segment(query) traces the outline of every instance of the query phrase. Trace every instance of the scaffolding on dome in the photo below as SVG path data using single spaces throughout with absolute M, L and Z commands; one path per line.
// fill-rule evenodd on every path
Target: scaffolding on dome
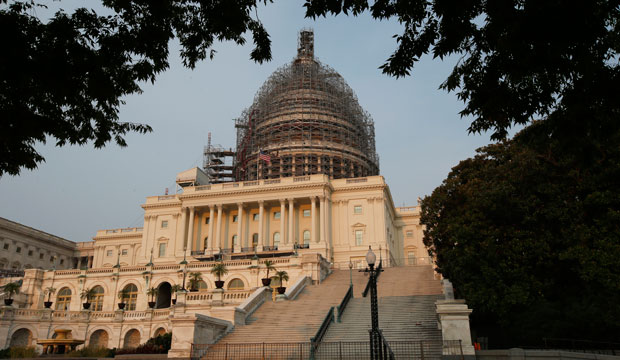
M 277 69 L 258 91 L 251 106 L 243 111 L 240 117 L 234 121 L 237 132 L 236 151 L 233 166 L 234 177 L 238 181 L 264 179 L 325 173 L 332 178 L 345 178 L 375 175 L 379 174 L 379 161 L 375 146 L 374 122 L 371 117 L 359 104 L 356 96 L 339 73 L 314 58 L 314 32 L 308 28 L 300 32 L 297 57 L 290 63 Z

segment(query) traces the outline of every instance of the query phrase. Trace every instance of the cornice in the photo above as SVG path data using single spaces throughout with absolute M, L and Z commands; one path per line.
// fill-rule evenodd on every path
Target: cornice
M 263 193 L 271 193 L 288 190 L 311 189 L 311 188 L 322 189 L 327 188 L 333 192 L 334 190 L 333 186 L 328 183 L 312 183 L 314 184 L 292 185 L 273 187 L 266 189 L 257 188 L 237 190 L 227 191 L 214 192 L 210 191 L 203 193 L 184 194 L 179 196 L 180 199 L 186 199 L 205 198 L 221 196 L 235 195 Z M 309 197 L 313 195 L 309 195 Z

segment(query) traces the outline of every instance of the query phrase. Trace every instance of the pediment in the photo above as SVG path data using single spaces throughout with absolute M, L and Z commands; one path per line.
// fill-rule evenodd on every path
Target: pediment
M 358 223 L 360 222 L 353 224 L 352 227 L 366 227 L 366 225 L 362 223 Z

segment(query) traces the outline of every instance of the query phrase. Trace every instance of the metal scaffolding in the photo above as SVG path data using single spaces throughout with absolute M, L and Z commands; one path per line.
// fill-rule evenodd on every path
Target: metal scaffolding
M 211 145 L 211 132 L 208 135 L 208 145 L 204 148 L 203 159 L 203 168 L 207 176 L 209 184 L 213 184 L 227 182 L 231 182 L 235 181 L 233 170 L 233 163 L 236 152 L 231 149 L 226 149 L 219 145 Z
M 333 178 L 361 177 L 379 174 L 379 161 L 375 146 L 374 122 L 369 114 L 361 108 L 353 91 L 336 71 L 314 59 L 314 32 L 307 28 L 300 32 L 297 57 L 290 63 L 275 71 L 256 94 L 252 105 L 234 122 L 237 130 L 236 153 L 233 164 L 234 177 L 237 181 L 275 178 L 323 173 Z

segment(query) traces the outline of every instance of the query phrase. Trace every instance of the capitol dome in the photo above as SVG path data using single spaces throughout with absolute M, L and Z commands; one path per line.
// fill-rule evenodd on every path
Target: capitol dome
M 359 104 L 353 91 L 336 71 L 314 59 L 314 35 L 312 30 L 301 30 L 299 38 L 297 57 L 293 61 L 274 72 L 256 94 L 253 104 L 236 120 L 237 135 L 236 154 L 234 165 L 235 178 L 239 181 L 319 174 L 326 174 L 335 179 L 379 175 L 379 163 L 375 148 L 374 125 L 372 118 Z

